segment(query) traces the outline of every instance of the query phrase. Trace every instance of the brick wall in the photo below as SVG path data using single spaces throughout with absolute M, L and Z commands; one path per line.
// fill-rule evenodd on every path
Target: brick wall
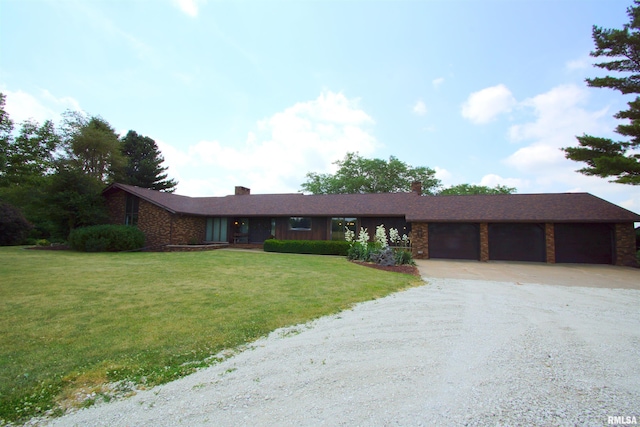
M 412 254 L 415 259 L 429 259 L 428 238 L 428 223 L 412 223 L 411 240 L 412 250 Z
M 553 223 L 545 223 L 545 238 L 546 260 L 547 263 L 555 263 L 556 259 L 555 252 L 555 229 Z
M 138 214 L 138 228 L 144 232 L 146 238 L 145 245 L 149 250 L 162 250 L 162 246 L 166 245 L 171 243 L 171 214 L 167 211 L 159 207 L 144 200 L 140 200 Z
M 635 236 L 634 223 L 619 223 L 615 225 L 615 238 L 616 242 L 615 247 L 616 252 L 615 255 L 615 264 L 621 266 L 638 267 L 636 256 Z
M 171 240 L 171 244 L 178 245 L 182 245 L 194 243 L 198 244 L 203 242 L 205 237 L 206 223 L 206 219 L 203 217 L 199 217 L 179 215 L 173 215 L 172 231 Z
M 488 223 L 480 223 L 480 261 L 485 262 L 489 260 L 489 246 Z
M 124 224 L 125 219 L 126 199 L 126 195 L 124 191 L 118 190 L 119 191 L 110 193 L 105 199 L 105 203 L 108 211 L 111 224 L 120 225 Z

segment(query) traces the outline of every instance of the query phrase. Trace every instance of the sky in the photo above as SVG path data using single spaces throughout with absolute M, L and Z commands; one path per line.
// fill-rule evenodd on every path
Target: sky
M 231 194 L 238 185 L 250 188 L 253 194 L 299 192 L 308 172 L 332 173 L 348 151 L 369 158 L 397 158 L 411 166 L 430 166 L 445 187 L 463 183 L 516 187 L 518 193 L 587 192 L 640 213 L 640 188 L 576 173 L 584 165 L 565 159 L 561 147 L 577 145 L 576 135 L 618 136 L 612 131 L 620 122 L 612 117 L 632 99 L 610 89 L 588 88 L 584 78 L 605 75 L 593 65 L 592 25 L 618 29 L 628 22 L 626 11 L 632 0 L 390 0 L 352 1 L 74 0 L 0 0 L 0 91 L 7 96 L 6 109 L 17 125 L 25 119 L 60 121 L 62 112 L 69 109 L 103 117 L 123 136 L 129 129 L 156 140 L 171 177 L 179 181 L 176 193 L 191 196 L 220 196 Z

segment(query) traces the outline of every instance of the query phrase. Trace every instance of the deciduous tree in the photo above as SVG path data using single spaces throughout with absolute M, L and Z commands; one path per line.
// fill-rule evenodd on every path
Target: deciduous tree
M 499 185 L 492 187 L 478 185 L 468 184 L 461 184 L 452 186 L 442 190 L 437 194 L 442 195 L 472 195 L 495 194 L 512 194 L 516 192 L 516 188 Z
M 115 131 L 107 121 L 97 116 L 87 117 L 81 113 L 73 112 L 66 112 L 63 132 L 67 153 L 72 165 L 91 177 L 105 184 L 111 182 L 124 166 L 124 158 L 121 152 L 121 143 Z
M 60 145 L 60 137 L 57 133 L 52 121 L 48 120 L 41 125 L 31 119 L 22 123 L 18 136 L 8 143 L 4 152 L 6 169 L 0 178 L 0 185 L 16 185 L 23 186 L 41 183 L 43 177 L 53 171 L 56 151 Z
M 427 167 L 413 167 L 392 156 L 386 161 L 382 159 L 367 159 L 362 157 L 357 153 L 347 153 L 344 159 L 333 163 L 339 167 L 335 174 L 320 174 L 312 172 L 306 173 L 307 181 L 301 185 L 304 191 L 314 194 L 340 194 L 365 193 L 410 192 L 412 182 L 421 181 L 424 194 L 435 194 L 441 182 L 435 177 L 435 171 Z
M 7 161 L 7 152 L 9 145 L 13 139 L 12 133 L 14 124 L 13 123 L 5 109 L 6 99 L 6 95 L 0 92 L 0 178 L 6 173 Z

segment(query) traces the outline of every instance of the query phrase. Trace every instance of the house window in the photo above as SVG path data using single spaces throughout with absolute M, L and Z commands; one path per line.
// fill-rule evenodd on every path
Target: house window
M 332 218 L 331 223 L 331 240 L 345 240 L 345 228 L 346 228 L 356 233 L 357 218 Z
M 138 222 L 139 198 L 128 193 L 126 198 L 125 219 L 125 225 L 136 226 Z
M 227 236 L 228 225 L 228 221 L 226 217 L 218 217 L 216 218 L 208 218 L 206 228 L 205 241 L 220 242 L 224 242 L 228 241 Z
M 290 217 L 289 222 L 289 229 L 295 231 L 310 231 L 311 229 L 312 221 L 310 217 Z

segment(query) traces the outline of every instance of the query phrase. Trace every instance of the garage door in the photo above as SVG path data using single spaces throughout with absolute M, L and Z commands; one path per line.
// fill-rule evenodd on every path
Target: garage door
M 582 263 L 605 264 L 612 264 L 614 260 L 614 226 L 611 224 L 555 224 L 555 240 L 556 262 L 561 263 Z
M 430 223 L 428 227 L 429 255 L 430 258 L 469 259 L 480 260 L 479 224 L 461 223 L 462 224 L 453 223 Z
M 545 228 L 544 224 L 534 224 L 496 223 L 488 225 L 489 247 L 489 260 L 496 260 L 546 262 L 545 237 Z

